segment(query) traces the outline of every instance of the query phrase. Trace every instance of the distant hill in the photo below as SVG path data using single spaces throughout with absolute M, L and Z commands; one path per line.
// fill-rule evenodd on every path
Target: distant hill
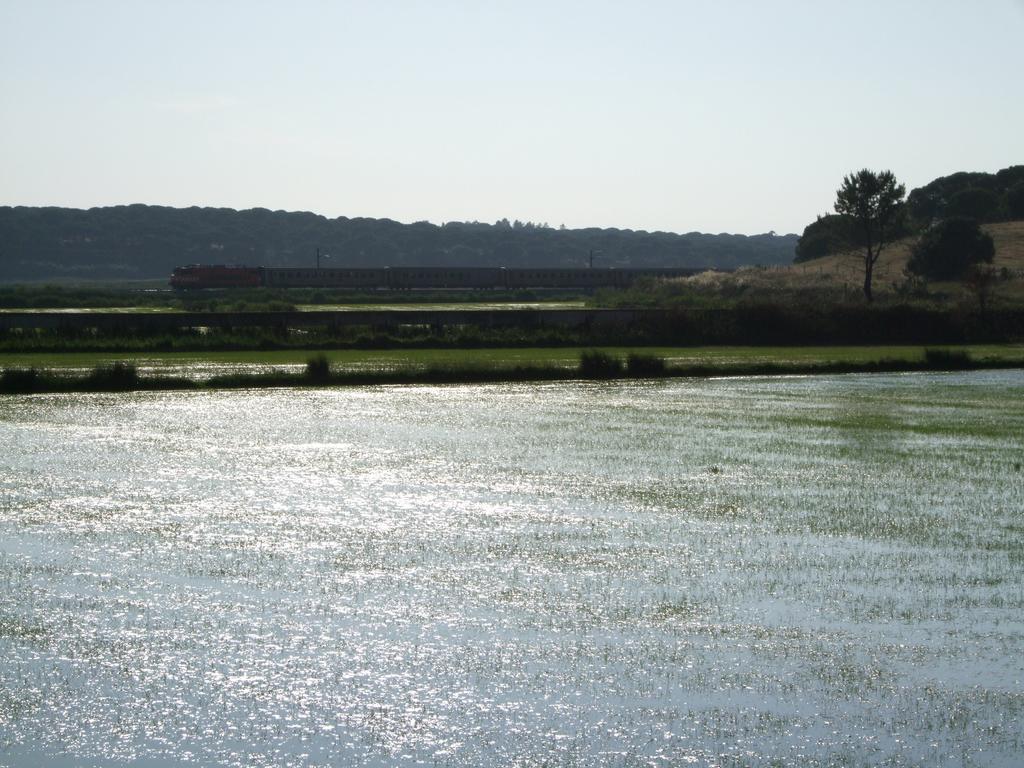
M 732 268 L 744 265 L 779 265 L 792 261 L 797 235 L 680 234 L 612 229 L 567 229 L 503 220 L 494 224 L 450 222 L 440 226 L 425 222 L 402 224 L 388 219 L 330 218 L 306 212 L 165 207 L 134 205 L 81 210 L 60 208 L 0 207 L 0 281 L 63 279 L 148 279 L 168 276 L 175 266 L 192 263 L 246 264 L 253 266 L 311 266 L 317 247 L 332 257 L 325 266 L 403 266 L 436 265 L 585 267 L 593 250 L 596 266 Z

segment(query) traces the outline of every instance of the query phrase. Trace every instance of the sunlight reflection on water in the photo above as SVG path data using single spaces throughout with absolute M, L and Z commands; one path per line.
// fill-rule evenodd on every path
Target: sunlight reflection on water
M 939 763 L 1016 765 L 1024 710 L 1023 607 L 1024 375 L 1012 371 L 987 374 L 313 390 L 10 397 L 0 399 L 0 681 L 0 763 L 295 765 L 586 765 Z

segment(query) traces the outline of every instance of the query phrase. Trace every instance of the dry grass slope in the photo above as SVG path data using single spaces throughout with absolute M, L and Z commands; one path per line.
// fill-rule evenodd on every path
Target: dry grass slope
M 731 273 L 704 273 L 684 280 L 694 286 L 724 289 L 743 286 L 749 289 L 774 291 L 823 289 L 830 291 L 845 291 L 854 296 L 861 290 L 863 280 L 863 254 L 858 251 L 851 251 L 785 267 L 746 267 Z M 993 237 L 996 249 L 995 268 L 1007 268 L 1015 278 L 1001 290 L 1008 295 L 1024 295 L 1024 220 L 986 225 L 982 227 Z M 874 282 L 875 292 L 881 294 L 892 293 L 905 279 L 904 271 L 916 238 L 905 238 L 887 247 L 883 252 L 875 268 Z

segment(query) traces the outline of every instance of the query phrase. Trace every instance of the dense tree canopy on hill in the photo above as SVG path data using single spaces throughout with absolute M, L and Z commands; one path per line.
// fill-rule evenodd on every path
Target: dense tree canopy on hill
M 911 191 L 907 199 L 907 211 L 917 229 L 925 229 L 939 220 L 954 217 L 970 217 L 981 223 L 1000 221 L 1016 218 L 1021 215 L 1021 211 L 1013 209 L 1010 191 L 1024 182 L 1024 164 L 1003 169 L 994 174 L 961 172 L 938 178 L 926 185 Z
M 55 278 L 110 279 L 158 278 L 169 275 L 174 266 L 192 263 L 223 263 L 259 266 L 289 266 L 312 265 L 318 247 L 331 258 L 324 266 L 464 265 L 469 266 L 586 266 L 593 250 L 597 267 L 733 267 L 750 264 L 782 264 L 791 261 L 797 236 L 673 233 L 591 228 L 572 230 L 503 219 L 495 224 L 450 222 L 440 226 L 425 222 L 402 224 L 388 219 L 344 218 L 329 219 L 314 213 L 200 208 L 180 209 L 140 205 L 85 209 L 0 207 L 0 280 L 14 281 Z

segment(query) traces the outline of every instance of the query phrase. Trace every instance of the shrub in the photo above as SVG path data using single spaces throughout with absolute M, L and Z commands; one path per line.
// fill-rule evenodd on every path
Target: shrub
M 925 232 L 914 248 L 907 268 L 911 272 L 932 280 L 956 280 L 962 278 L 971 266 L 982 262 L 991 263 L 994 257 L 994 245 L 991 237 L 981 230 L 976 220 L 961 217 L 948 219 Z

